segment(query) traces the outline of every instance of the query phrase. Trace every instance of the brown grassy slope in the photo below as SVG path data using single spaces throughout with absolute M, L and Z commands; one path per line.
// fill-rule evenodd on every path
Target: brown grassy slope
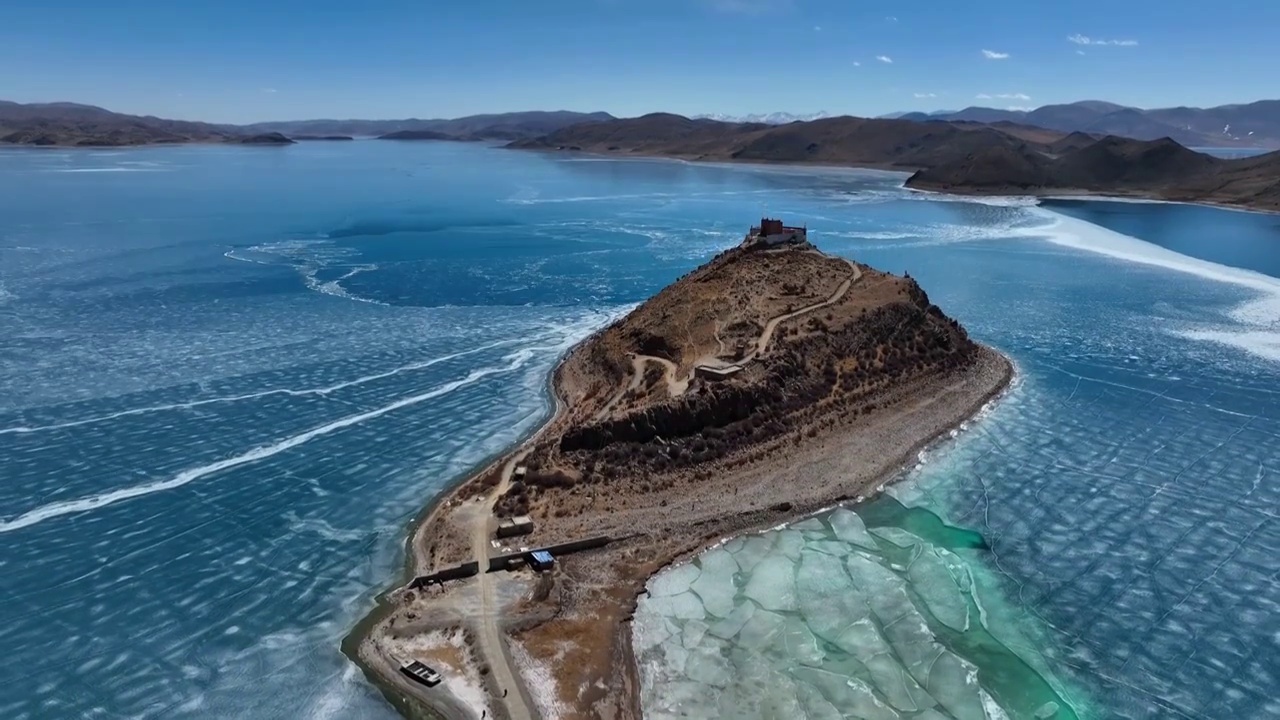
M 22 104 L 0 101 L 0 143 L 28 145 L 69 145 L 114 146 L 223 140 L 238 135 L 224 127 L 205 123 L 170 120 L 147 116 L 137 116 L 115 113 L 98 107 L 71 103 Z
M 708 160 L 734 160 L 793 163 L 804 162 L 910 168 L 927 167 L 993 144 L 1041 148 L 1064 134 L 1009 124 L 999 128 L 972 123 L 916 122 L 906 120 L 839 117 L 775 126 L 688 119 L 677 115 L 658 113 L 635 118 L 574 125 L 536 139 L 512 143 L 512 147 L 530 149 L 569 149 L 596 152 L 615 152 L 686 157 Z
M 976 348 L 960 326 L 943 316 L 914 281 L 859 266 L 861 277 L 838 302 L 781 323 L 764 353 L 732 380 L 715 382 L 693 379 L 684 395 L 672 399 L 654 371 L 627 400 L 601 416 L 600 412 L 632 375 L 631 352 L 661 357 L 676 363 L 683 378 L 695 363 L 717 355 L 731 362 L 737 352 L 732 343 L 721 344 L 727 334 L 753 344 L 768 319 L 830 298 L 842 283 L 858 275 L 848 262 L 805 249 L 760 252 L 734 248 L 695 271 L 577 349 L 560 371 L 579 380 L 565 400 L 572 416 L 561 431 L 543 438 L 528 457 L 529 481 L 516 484 L 500 502 L 499 512 L 509 514 L 532 512 L 541 519 L 559 519 L 539 526 L 540 540 L 569 539 L 584 530 L 577 518 L 590 519 L 593 531 L 625 532 L 641 513 L 651 527 L 662 522 L 660 509 L 668 499 L 710 477 L 751 463 L 821 427 L 825 429 L 873 411 L 882 395 L 965 366 Z
M 1142 141 L 1108 137 L 1053 157 L 1027 148 L 984 147 L 963 157 L 917 172 L 907 182 L 908 187 L 957 192 L 1084 192 L 1139 195 L 1174 200 L 1216 202 L 1270 210 L 1280 209 L 1280 152 L 1249 158 L 1227 160 L 1192 151 L 1169 139 Z

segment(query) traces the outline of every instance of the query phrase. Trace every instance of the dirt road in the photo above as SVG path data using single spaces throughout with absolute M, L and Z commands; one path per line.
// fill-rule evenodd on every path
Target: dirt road
M 487 572 L 490 549 L 489 541 L 493 508 L 498 498 L 507 491 L 515 465 L 524 458 L 519 455 L 504 466 L 500 482 L 490 494 L 479 502 L 484 505 L 476 515 L 472 527 L 472 543 L 473 553 L 480 566 L 478 578 L 480 599 L 479 615 L 474 620 L 480 653 L 486 662 L 499 689 L 508 691 L 504 697 L 500 694 L 493 700 L 505 706 L 508 717 L 512 720 L 532 720 L 536 715 L 531 711 L 526 691 L 518 673 L 512 667 L 502 637 L 499 620 L 501 611 L 495 597 L 493 575 Z
M 849 263 L 853 269 L 854 273 L 853 277 L 843 282 L 828 299 L 773 318 L 768 321 L 756 344 L 754 351 L 744 358 L 742 362 L 753 360 L 764 352 L 779 324 L 793 318 L 822 308 L 833 304 L 841 300 L 853 284 L 862 278 L 862 272 L 855 264 Z

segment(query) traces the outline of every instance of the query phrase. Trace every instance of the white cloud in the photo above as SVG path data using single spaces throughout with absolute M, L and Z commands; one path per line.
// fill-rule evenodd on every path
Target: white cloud
M 886 22 L 892 23 L 896 23 L 900 20 L 895 16 L 888 16 L 885 18 Z
M 815 30 L 813 31 L 820 32 L 822 29 L 822 27 L 817 25 L 815 25 L 813 29 Z
M 278 92 L 278 90 L 274 88 L 261 88 L 262 93 L 270 94 L 274 94 Z
M 1025 106 L 1007 106 L 1005 110 L 1013 112 L 1029 112 L 1035 109 L 1033 107 Z
M 889 56 L 883 55 L 879 55 L 875 57 L 877 61 L 887 64 L 892 64 L 893 60 Z
M 919 99 L 935 98 L 938 96 L 934 93 L 914 93 L 914 98 Z
M 1030 101 L 1031 97 L 1024 93 L 1001 93 L 995 94 L 981 93 L 976 96 L 977 99 L 986 100 L 997 99 L 1026 101 Z
M 861 62 L 859 61 L 853 61 L 853 66 L 856 67 L 861 67 Z
M 1130 47 L 1139 45 L 1138 41 L 1130 39 L 1113 40 L 1109 39 L 1096 39 L 1077 33 L 1067 37 L 1067 40 L 1078 45 L 1091 46 L 1121 46 Z
M 1086 53 L 1084 50 L 1078 50 L 1075 53 L 1082 56 L 1087 54 Z
M 984 48 L 981 52 L 986 59 L 995 60 L 1004 60 L 1010 58 L 1010 54 L 1008 53 L 993 51 Z

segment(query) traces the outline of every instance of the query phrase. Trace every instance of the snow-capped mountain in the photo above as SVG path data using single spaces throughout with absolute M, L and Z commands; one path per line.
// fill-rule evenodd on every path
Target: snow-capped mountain
M 776 112 L 764 114 L 751 114 L 738 116 L 718 113 L 699 114 L 692 117 L 695 119 L 710 119 L 725 122 L 760 123 L 778 125 L 799 121 L 808 121 L 830 117 L 830 114 L 824 111 L 804 114 L 796 114 L 785 112 Z

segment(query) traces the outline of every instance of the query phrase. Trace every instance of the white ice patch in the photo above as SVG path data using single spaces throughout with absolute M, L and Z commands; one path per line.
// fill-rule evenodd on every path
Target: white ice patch
M 773 547 L 773 537 L 764 535 L 752 535 L 744 539 L 741 548 L 733 553 L 736 560 L 744 573 L 749 573 L 753 571 L 757 564 L 770 555 Z
M 446 383 L 426 392 L 402 398 L 381 407 L 348 416 L 291 436 L 273 444 L 260 446 L 229 458 L 186 470 L 170 478 L 122 488 L 75 500 L 53 502 L 30 510 L 10 520 L 0 522 L 0 533 L 21 529 L 53 518 L 95 510 L 123 501 L 181 487 L 199 479 L 242 465 L 265 459 L 309 442 L 314 439 L 373 419 L 394 411 L 449 394 L 493 374 L 510 373 L 524 366 L 534 356 L 530 350 L 521 350 L 508 356 L 509 364 L 505 366 L 494 366 L 473 370 L 466 377 Z
M 701 574 L 700 568 L 689 563 L 675 566 L 660 573 L 651 580 L 648 587 L 650 595 L 655 598 L 677 595 L 688 591 L 691 585 Z
M 791 558 L 774 555 L 762 561 L 751 574 L 743 593 L 766 610 L 781 611 L 792 611 L 797 609 L 795 585 L 795 563 Z
M 832 512 L 828 518 L 836 537 L 845 542 L 873 551 L 878 551 L 878 546 L 873 537 L 869 534 L 861 517 L 856 512 L 841 508 Z
M 958 657 L 945 651 L 933 664 L 928 680 L 928 692 L 957 720 L 987 720 L 988 716 L 985 707 L 983 694 L 977 680 L 977 669 Z
M 869 531 L 871 534 L 881 538 L 901 548 L 910 548 L 917 545 L 923 545 L 924 541 L 907 531 L 897 527 L 888 526 L 874 528 Z
M 765 610 L 758 610 L 751 615 L 738 634 L 735 646 L 750 650 L 762 650 L 773 645 L 783 636 L 786 620 L 784 616 Z
M 862 720 L 898 720 L 900 715 L 877 698 L 872 688 L 858 678 L 814 668 L 802 668 L 795 671 L 797 677 L 817 689 L 825 699 L 843 712 L 842 717 L 855 718 Z
M 729 662 L 718 647 L 710 647 L 703 645 L 689 651 L 686 663 L 685 674 L 689 679 L 702 684 L 717 687 L 723 687 L 729 684 L 734 674 Z
M 748 601 L 737 607 L 725 618 L 710 625 L 705 634 L 722 639 L 729 639 L 737 635 L 742 628 L 755 612 L 755 605 Z
M 1178 329 L 1174 334 L 1190 339 L 1208 341 L 1235 346 L 1257 356 L 1272 360 L 1280 360 L 1280 279 L 1250 270 L 1225 265 L 1184 255 L 1157 245 L 1074 218 L 1041 208 L 1032 211 L 1053 221 L 1052 226 L 1023 231 L 1025 235 L 1045 238 L 1055 244 L 1096 253 L 1126 261 L 1159 267 L 1257 291 L 1261 296 L 1236 307 L 1228 315 L 1246 329 Z
M 923 599 L 930 613 L 940 622 L 958 631 L 967 631 L 969 622 L 967 602 L 961 588 L 956 581 L 944 558 L 940 556 L 935 548 L 927 548 L 916 557 L 908 571 L 908 576 L 914 589 Z
M 687 591 L 675 595 L 665 596 L 656 596 L 648 600 L 648 604 L 651 610 L 660 614 L 664 617 L 685 620 L 696 619 L 700 620 L 706 617 L 706 613 L 698 596 L 692 592 Z
M 792 561 L 799 561 L 801 552 L 805 545 L 805 535 L 798 530 L 788 529 L 777 532 L 776 549 Z
M 730 553 L 722 548 L 714 548 L 701 555 L 697 561 L 702 573 L 689 586 L 701 599 L 708 614 L 718 617 L 726 617 L 733 610 L 735 603 L 736 589 L 734 585 L 734 577 L 738 570 L 738 564 Z

